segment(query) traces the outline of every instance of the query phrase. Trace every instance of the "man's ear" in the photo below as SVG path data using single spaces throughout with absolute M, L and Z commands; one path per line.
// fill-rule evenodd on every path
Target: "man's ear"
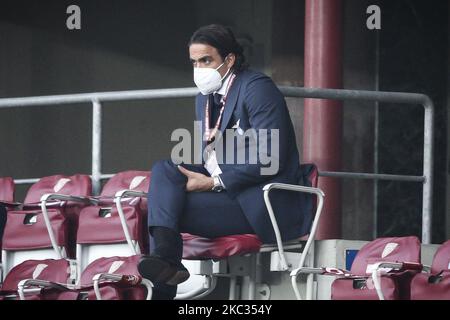
M 235 63 L 236 57 L 234 53 L 230 53 L 227 58 L 227 64 L 228 68 L 232 68 L 233 67 Z

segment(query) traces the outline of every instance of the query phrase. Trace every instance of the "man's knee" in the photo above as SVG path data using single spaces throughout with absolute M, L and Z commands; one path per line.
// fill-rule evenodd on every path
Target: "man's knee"
M 175 164 L 169 159 L 170 160 L 162 160 L 158 161 L 153 165 L 151 173 L 152 178 L 152 182 L 155 179 L 163 178 L 167 178 L 172 179 L 174 178 L 178 179 L 180 177 L 184 177 L 179 170 Z
M 154 164 L 152 167 L 152 174 L 156 172 L 171 170 L 177 169 L 175 164 L 169 159 L 165 159 L 167 160 L 160 160 L 155 163 Z

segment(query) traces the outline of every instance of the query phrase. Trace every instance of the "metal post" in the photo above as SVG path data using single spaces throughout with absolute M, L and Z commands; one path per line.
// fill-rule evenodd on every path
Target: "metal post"
M 235 276 L 231 276 L 230 279 L 229 300 L 236 300 L 236 296 L 237 282 L 237 277 Z
M 374 163 L 373 165 L 375 174 L 378 174 L 379 170 L 379 138 L 380 110 L 378 101 L 374 101 L 375 108 L 374 125 Z M 379 203 L 378 199 L 379 193 L 379 184 L 378 180 L 374 180 L 373 187 L 373 229 L 372 238 L 375 239 L 378 237 L 378 211 Z M 378 29 L 376 32 L 375 65 L 375 91 L 379 91 L 380 75 L 380 33 Z
M 432 101 L 425 95 L 423 104 L 425 109 L 424 120 L 424 138 L 423 173 L 425 180 L 423 185 L 422 222 L 422 243 L 426 244 L 430 244 L 432 240 L 431 236 L 432 228 L 432 218 L 433 178 L 433 145 L 434 141 L 433 136 L 433 119 L 434 107 Z
M 92 121 L 92 171 L 93 193 L 94 195 L 98 195 L 100 193 L 101 165 L 101 142 L 102 120 L 102 108 L 101 103 L 97 100 L 93 100 L 92 103 L 93 104 Z
M 342 0 L 305 0 L 305 62 L 304 79 L 305 87 L 316 88 L 342 88 Z M 342 139 L 342 102 L 334 100 L 305 99 L 303 127 L 303 150 L 302 155 L 303 161 L 315 163 L 320 170 L 340 171 L 341 167 Z M 341 238 L 341 188 L 339 179 L 322 178 L 319 182 L 319 187 L 328 195 L 324 208 L 324 219 L 321 220 L 317 236 L 318 239 L 330 239 Z
M 256 280 L 257 282 L 256 275 L 256 264 L 257 259 L 256 255 L 250 255 L 249 259 L 250 261 L 250 267 L 248 279 L 249 279 L 249 283 L 248 290 L 249 290 L 248 295 L 248 300 L 255 300 L 256 292 Z

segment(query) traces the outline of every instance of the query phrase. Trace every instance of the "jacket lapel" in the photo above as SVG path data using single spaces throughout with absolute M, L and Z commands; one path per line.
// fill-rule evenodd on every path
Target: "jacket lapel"
M 223 117 L 221 123 L 220 128 L 220 130 L 223 134 L 230 120 L 236 105 L 239 94 L 241 83 L 241 77 L 237 75 L 231 87 L 230 87 L 227 99 L 222 117 Z

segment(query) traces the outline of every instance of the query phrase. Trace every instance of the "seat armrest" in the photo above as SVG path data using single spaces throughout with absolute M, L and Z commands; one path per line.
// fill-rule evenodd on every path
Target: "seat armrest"
M 133 254 L 141 254 L 139 246 L 134 244 L 129 231 L 128 226 L 126 222 L 125 215 L 123 210 L 122 201 L 123 198 L 130 196 L 137 198 L 146 197 L 147 193 L 139 191 L 129 190 L 121 190 L 115 193 L 114 202 L 116 205 L 118 213 L 124 233 L 126 239 L 130 249 Z
M 372 272 L 375 270 L 383 274 L 393 271 L 403 272 L 404 271 L 414 271 L 419 272 L 423 270 L 423 266 L 421 263 L 409 262 L 391 262 L 385 261 L 383 262 L 375 263 L 371 268 L 369 271 Z
M 69 285 L 66 285 L 59 283 L 44 280 L 34 279 L 23 279 L 25 280 L 21 280 L 18 284 L 18 292 L 20 300 L 25 300 L 25 294 L 28 290 L 31 292 L 35 292 L 37 288 L 39 290 L 43 288 L 49 288 L 56 289 L 62 291 L 67 291 L 73 289 L 73 287 Z M 30 287 L 34 287 L 35 288 L 30 288 Z
M 302 192 L 316 195 L 318 200 L 316 210 L 308 239 L 302 252 L 298 266 L 298 270 L 302 270 L 308 253 L 314 240 L 323 206 L 324 198 L 325 195 L 321 189 L 317 188 L 290 184 L 277 183 L 266 184 L 263 188 L 264 194 L 264 199 L 271 222 L 275 233 L 280 260 L 281 268 L 285 270 L 289 270 L 292 267 L 287 264 L 280 232 L 270 200 L 269 195 L 270 191 L 274 189 L 278 189 L 296 192 Z M 297 299 L 302 299 L 297 284 L 298 272 L 291 276 L 291 283 Z
M 148 280 L 143 278 L 139 275 L 123 275 L 107 273 L 100 273 L 93 276 L 93 282 L 94 290 L 97 300 L 102 300 L 102 298 L 99 286 L 102 280 L 109 283 L 116 283 L 122 286 L 128 287 L 128 286 L 132 287 L 133 286 L 142 285 L 146 287 L 147 291 L 147 295 L 146 300 L 151 300 L 152 294 L 153 286 L 152 282 Z
M 304 267 L 300 267 L 302 268 L 297 268 L 293 270 L 290 274 L 291 277 L 298 277 L 299 274 L 314 274 L 325 275 L 334 276 L 345 277 L 349 277 L 354 276 L 348 271 L 343 269 L 322 267 L 318 268 Z
M 380 262 L 375 264 L 374 265 L 371 274 L 372 279 L 379 299 L 384 301 L 384 295 L 381 288 L 380 275 L 388 273 L 394 271 L 402 272 L 403 271 L 415 271 L 419 272 L 423 270 L 423 265 L 419 263 L 409 262 Z
M 52 200 L 69 201 L 78 202 L 88 204 L 95 204 L 96 202 L 92 199 L 87 197 L 79 196 L 75 196 L 60 194 L 54 193 L 52 194 L 45 194 L 41 197 L 40 201 L 41 200 L 40 204 L 42 207 L 42 204 Z
M 20 209 L 21 208 L 23 204 L 19 202 L 15 202 L 9 201 L 0 200 L 0 205 L 2 205 L 8 208 L 16 209 Z
M 308 187 L 298 185 L 279 183 L 266 184 L 263 188 L 264 194 L 264 199 L 267 209 L 274 231 L 276 239 L 278 250 L 280 254 L 280 261 L 281 265 L 284 270 L 289 270 L 290 266 L 287 264 L 284 252 L 281 235 L 272 206 L 270 202 L 269 194 L 271 190 L 276 189 L 298 192 L 308 193 L 317 195 L 319 202 L 315 215 L 314 221 L 311 230 L 307 243 L 304 250 L 307 252 L 309 249 L 311 243 L 314 239 L 321 211 L 322 211 L 324 194 L 323 191 L 318 188 Z M 303 267 L 304 259 L 302 259 L 299 267 Z
M 131 196 L 132 197 L 147 197 L 147 193 L 142 191 L 129 190 L 125 189 L 126 190 L 121 190 L 117 192 L 116 193 L 114 197 L 115 197 L 115 199 L 119 198 L 119 199 Z
M 48 193 L 50 194 L 44 194 L 41 198 L 40 206 L 49 237 L 52 244 L 52 246 L 56 253 L 58 258 L 65 258 L 65 257 L 59 248 L 56 242 L 55 237 L 48 214 L 47 206 L 47 202 L 52 200 L 69 201 L 79 202 L 87 204 L 95 203 L 89 198 L 80 196 L 74 196 L 54 193 L 54 194 Z

